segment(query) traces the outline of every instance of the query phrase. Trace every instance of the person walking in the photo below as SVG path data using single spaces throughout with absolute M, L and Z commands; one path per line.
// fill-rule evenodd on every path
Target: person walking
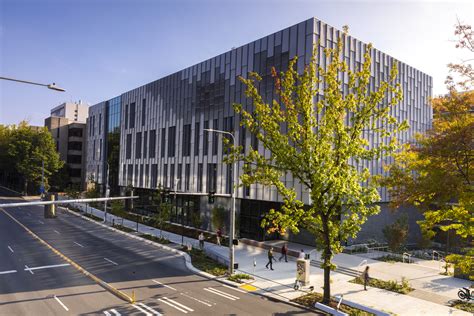
M 217 245 L 221 245 L 222 232 L 220 228 L 219 227 L 216 233 L 216 237 Z
M 273 254 L 273 247 L 271 247 L 268 252 L 268 263 L 266 265 L 267 270 L 269 265 L 270 265 L 270 269 L 273 270 L 274 270 L 272 266 L 273 260 L 275 260 Z
M 199 246 L 202 251 L 204 247 L 204 240 L 205 238 L 202 232 L 201 232 L 198 237 L 199 242 Z
M 281 255 L 279 259 L 280 263 L 283 257 L 285 258 L 285 262 L 289 262 L 287 260 L 287 256 L 288 248 L 287 243 L 285 243 L 282 248 L 281 251 Z
M 367 288 L 366 287 L 369 281 L 369 266 L 366 266 L 366 267 L 363 273 L 364 289 L 365 290 L 367 291 Z

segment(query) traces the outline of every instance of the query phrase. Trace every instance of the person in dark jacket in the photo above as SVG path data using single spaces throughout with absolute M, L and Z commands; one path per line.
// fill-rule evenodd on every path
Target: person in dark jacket
M 268 263 L 266 265 L 267 270 L 269 265 L 270 265 L 270 269 L 273 270 L 274 270 L 272 266 L 273 259 L 274 261 L 275 259 L 273 253 L 273 247 L 271 247 L 268 252 Z
M 369 276 L 369 266 L 366 266 L 366 267 L 363 273 L 364 289 L 364 290 L 368 290 L 367 289 L 366 287 L 369 282 L 370 277 Z
M 285 243 L 282 248 L 281 251 L 281 255 L 279 259 L 280 262 L 283 258 L 285 258 L 285 262 L 288 262 L 287 257 L 288 248 L 287 243 Z

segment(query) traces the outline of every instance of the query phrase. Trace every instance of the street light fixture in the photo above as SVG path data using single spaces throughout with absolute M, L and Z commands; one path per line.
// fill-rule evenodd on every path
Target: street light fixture
M 55 83 L 49 84 L 45 84 L 28 81 L 10 78 L 4 77 L 0 77 L 1 80 L 5 80 L 23 83 L 35 85 L 43 86 L 48 88 L 49 89 L 61 92 L 65 92 L 66 90 L 57 86 L 56 85 Z
M 236 163 L 234 160 L 233 167 L 233 181 L 234 183 L 232 193 L 232 207 L 230 217 L 229 245 L 229 272 L 231 276 L 234 272 L 234 247 L 235 225 L 235 209 L 236 201 L 235 203 L 236 195 L 236 187 L 235 183 L 236 179 Z M 204 129 L 204 131 L 218 133 L 228 135 L 232 138 L 233 147 L 235 147 L 235 139 L 233 134 L 229 132 L 220 130 L 210 129 Z

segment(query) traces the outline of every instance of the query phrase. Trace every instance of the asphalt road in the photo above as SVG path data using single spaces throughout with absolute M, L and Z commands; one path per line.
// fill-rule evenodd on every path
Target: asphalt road
M 298 315 L 313 314 L 306 310 L 255 295 L 194 274 L 186 268 L 183 257 L 119 234 L 71 214 L 59 212 L 59 216 L 54 219 L 43 219 L 43 207 L 37 206 L 4 209 L 48 243 L 93 274 L 129 295 L 134 293 L 138 302 L 134 305 L 126 303 L 96 284 L 50 250 L 35 239 L 4 213 L 0 212 L 0 315 L 76 315 L 80 314 L 125 315 L 181 315 L 185 314 L 204 315 Z

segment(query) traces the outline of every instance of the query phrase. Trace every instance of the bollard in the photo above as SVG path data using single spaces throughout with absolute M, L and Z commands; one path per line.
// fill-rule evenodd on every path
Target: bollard
M 135 303 L 136 301 L 135 293 L 133 289 L 132 291 L 132 303 Z

